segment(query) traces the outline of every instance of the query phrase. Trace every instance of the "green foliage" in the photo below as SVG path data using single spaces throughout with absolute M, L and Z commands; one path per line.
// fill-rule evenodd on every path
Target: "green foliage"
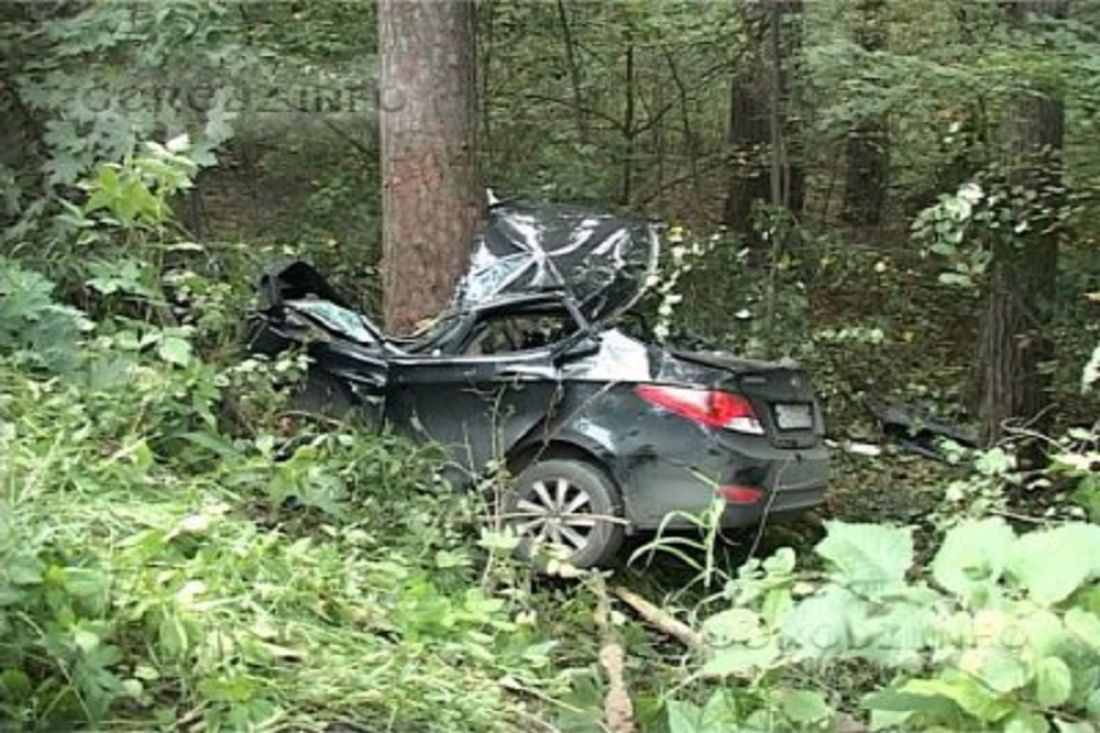
M 988 266 L 999 247 L 1024 247 L 1035 233 L 1056 232 L 1071 224 L 1083 211 L 1081 195 L 1070 196 L 1064 186 L 1054 177 L 1030 187 L 1012 183 L 1004 172 L 991 167 L 979 175 L 976 180 L 962 185 L 955 194 L 941 196 L 938 203 L 922 211 L 912 223 L 915 239 L 928 245 L 930 251 L 945 258 L 950 264 L 950 269 L 940 275 L 940 283 L 973 288 L 983 283 Z M 1045 162 L 1046 169 L 1057 170 L 1055 162 Z M 1032 165 L 1041 170 L 1045 163 L 1041 159 Z
M 680 701 L 667 706 L 670 729 L 716 732 L 736 723 L 740 729 L 763 729 L 762 720 L 800 730 L 830 724 L 836 702 L 815 691 L 791 691 L 786 681 L 798 677 L 797 670 L 827 670 L 855 658 L 892 674 L 888 685 L 863 697 L 862 706 L 870 711 L 872 730 L 1050 730 L 1051 723 L 1063 731 L 1100 713 L 1100 616 L 1092 600 L 1100 585 L 1100 526 L 1072 522 L 1019 535 L 1000 518 L 965 521 L 948 531 L 926 570 L 915 568 L 911 534 L 907 528 L 832 522 L 814 552 L 825 561 L 825 579 L 794 573 L 794 552 L 785 548 L 763 563 L 751 560 L 724 592 L 732 607 L 710 616 L 703 625 L 710 649 L 699 676 L 736 676 L 751 682 L 720 693 L 736 698 L 735 705 L 719 707 L 719 692 L 702 709 Z
M 126 159 L 122 165 L 110 163 L 100 165 L 96 176 L 86 184 L 89 195 L 84 207 L 85 215 L 104 210 L 113 218 L 106 220 L 127 227 L 134 225 L 145 227 L 161 225 L 169 219 L 171 214 L 167 201 L 170 197 L 190 188 L 197 166 L 191 159 L 182 155 L 190 148 L 190 141 L 185 134 L 162 145 L 154 142 L 145 142 L 147 154 Z
M 88 346 L 88 370 L 63 381 L 37 378 L 6 357 L 0 363 L 0 448 L 5 456 L 0 475 L 0 715 L 28 726 L 99 726 L 120 715 L 162 728 L 190 714 L 214 730 L 273 724 L 296 728 L 310 721 L 371 720 L 405 730 L 491 729 L 503 725 L 516 710 L 496 681 L 509 674 L 536 686 L 549 648 L 533 629 L 515 624 L 507 601 L 481 593 L 468 565 L 449 563 L 446 574 L 436 571 L 439 556 L 461 552 L 464 499 L 447 493 L 423 494 L 434 452 L 412 449 L 399 441 L 341 430 L 319 436 L 299 435 L 295 452 L 280 459 L 281 437 L 254 421 L 252 437 L 237 437 L 218 428 L 219 385 L 240 384 L 238 377 L 196 360 L 171 336 L 128 352 L 125 331 Z M 461 684 L 452 675 L 456 664 L 464 668 Z
M 21 267 L 17 262 L 0 257 L 0 354 L 8 355 L 18 361 L 54 371 L 64 371 L 71 367 L 76 358 L 78 342 L 93 325 L 77 309 L 55 302 L 53 298 L 54 284 L 38 273 Z
M 242 72 L 255 59 L 243 44 L 223 35 L 233 18 L 226 7 L 202 0 L 179 0 L 144 6 L 112 1 L 80 4 L 66 12 L 52 5 L 30 6 L 13 12 L 5 26 L 3 41 L 24 50 L 12 68 L 14 106 L 25 115 L 43 115 L 47 120 L 34 143 L 43 149 L 40 174 L 50 186 L 73 185 L 102 160 L 120 160 L 131 148 L 135 137 L 148 139 L 189 130 L 199 141 L 196 155 L 205 166 L 213 163 L 212 151 L 230 137 L 228 99 L 207 86 L 205 96 L 181 95 L 179 88 L 155 84 L 155 79 L 187 79 L 206 70 L 229 76 Z

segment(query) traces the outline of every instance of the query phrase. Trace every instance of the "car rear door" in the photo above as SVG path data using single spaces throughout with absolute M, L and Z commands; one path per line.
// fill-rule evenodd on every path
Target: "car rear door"
M 469 477 L 482 474 L 490 460 L 504 458 L 518 441 L 544 425 L 561 398 L 562 382 L 558 363 L 561 352 L 581 335 L 580 325 L 567 309 L 541 303 L 512 305 L 480 311 L 455 355 L 424 355 L 393 357 L 389 362 L 386 415 L 388 421 L 398 429 L 420 439 L 427 439 L 442 444 L 451 456 L 453 468 Z M 492 342 L 495 327 L 507 332 L 513 320 L 534 327 L 525 333 L 513 333 L 506 342 Z
M 453 468 L 466 477 L 480 475 L 492 459 L 503 459 L 514 444 L 544 421 L 560 398 L 558 372 L 548 348 L 503 356 L 464 356 L 445 358 L 399 358 L 391 361 L 386 409 L 387 422 L 416 439 L 436 441 L 447 450 Z

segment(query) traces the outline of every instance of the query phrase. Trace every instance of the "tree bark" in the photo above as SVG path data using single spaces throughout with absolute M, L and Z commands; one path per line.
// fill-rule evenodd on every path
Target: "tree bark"
M 861 119 L 849 134 L 846 144 L 846 169 L 843 217 L 847 222 L 857 225 L 876 225 L 880 223 L 887 193 L 889 166 L 888 131 L 886 117 L 879 115 Z M 886 37 L 885 20 L 880 16 L 885 0 L 861 0 L 859 6 L 859 24 L 856 30 L 856 41 L 865 51 L 873 53 L 884 48 Z
M 804 197 L 804 173 L 799 155 L 797 121 L 792 102 L 800 42 L 802 0 L 774 0 L 770 2 L 755 2 L 744 0 L 741 4 L 747 47 L 742 55 L 732 80 L 729 128 L 729 142 L 732 153 L 731 170 L 724 220 L 731 229 L 753 240 L 752 210 L 756 201 L 769 202 L 772 198 L 772 165 L 780 165 L 782 205 L 796 212 L 801 210 Z M 778 159 L 780 152 L 772 142 L 771 116 L 776 105 L 780 108 L 780 141 L 787 154 Z M 777 24 L 778 43 L 769 33 L 773 23 Z M 773 89 L 778 89 L 779 100 L 772 101 Z M 779 75 L 778 85 L 772 80 L 776 70 Z
M 1054 227 L 1032 224 L 1032 231 L 1010 239 L 1000 236 L 993 248 L 988 296 L 980 340 L 980 414 L 984 439 L 995 442 L 1009 423 L 1026 422 L 1031 428 L 1042 429 L 1044 412 L 1049 400 L 1041 362 L 1051 357 L 1053 347 L 1044 329 L 1053 309 L 1059 232 Z M 1033 88 L 1018 92 L 1006 107 L 1001 127 L 1001 155 L 1008 185 L 1037 193 L 1042 198 L 1061 183 L 1061 153 L 1064 131 L 1064 110 L 1062 102 L 1047 90 Z M 1068 3 L 1064 0 L 1020 0 L 1005 4 L 1010 23 L 1025 29 L 1030 17 L 1064 17 Z M 1048 207 L 1058 206 L 1057 193 L 1046 200 Z
M 477 114 L 474 31 L 474 3 L 469 0 L 380 0 L 378 8 L 381 63 L 380 121 L 382 157 L 383 241 L 383 283 L 385 319 L 389 330 L 407 331 L 424 318 L 435 315 L 448 303 L 457 280 L 464 269 L 473 236 L 483 211 L 484 195 L 476 164 Z

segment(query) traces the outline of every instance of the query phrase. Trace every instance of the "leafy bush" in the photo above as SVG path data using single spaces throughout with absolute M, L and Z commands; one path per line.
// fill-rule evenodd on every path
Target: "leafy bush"
M 0 256 L 0 353 L 7 354 L 20 362 L 57 371 L 64 371 L 72 366 L 82 334 L 91 328 L 90 322 L 76 309 L 53 301 L 54 283 L 36 272 L 23 268 L 16 262 Z
M 1100 526 L 1075 522 L 1018 534 L 1000 517 L 965 521 L 948 531 L 927 568 L 916 567 L 911 529 L 881 525 L 832 522 L 814 552 L 825 562 L 823 576 L 796 573 L 794 550 L 783 549 L 762 562 L 750 559 L 724 593 L 731 606 L 703 622 L 710 652 L 697 674 L 702 678 L 740 678 L 745 684 L 717 689 L 703 708 L 680 700 L 669 705 L 670 728 L 679 732 L 728 730 L 824 730 L 832 724 L 835 708 L 845 701 L 827 694 L 826 675 L 855 660 L 880 671 L 887 683 L 861 699 L 861 707 L 870 711 L 871 730 L 997 730 L 1010 731 L 1093 731 L 1087 721 L 1100 715 Z M 818 684 L 805 689 L 806 677 Z

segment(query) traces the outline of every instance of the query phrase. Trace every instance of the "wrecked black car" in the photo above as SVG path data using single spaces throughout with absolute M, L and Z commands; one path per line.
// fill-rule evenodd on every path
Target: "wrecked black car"
M 349 409 L 366 422 L 439 443 L 449 452 L 452 479 L 472 484 L 492 466 L 505 466 L 516 479 L 503 508 L 527 555 L 540 544 L 551 548 L 579 567 L 601 564 L 614 556 L 627 532 L 678 525 L 673 512 L 701 512 L 720 496 L 727 502 L 722 521 L 728 527 L 752 526 L 767 517 L 801 512 L 822 502 L 828 464 L 822 416 L 805 373 L 792 364 L 751 361 L 726 354 L 671 351 L 637 340 L 612 324 L 636 302 L 655 275 L 659 251 L 659 230 L 649 222 L 564 206 L 512 203 L 492 207 L 451 307 L 420 333 L 408 338 L 391 337 L 351 307 L 310 267 L 300 261 L 263 276 L 259 284 L 261 330 L 253 346 L 270 353 L 293 345 L 306 347 L 314 362 L 302 399 L 316 410 Z

